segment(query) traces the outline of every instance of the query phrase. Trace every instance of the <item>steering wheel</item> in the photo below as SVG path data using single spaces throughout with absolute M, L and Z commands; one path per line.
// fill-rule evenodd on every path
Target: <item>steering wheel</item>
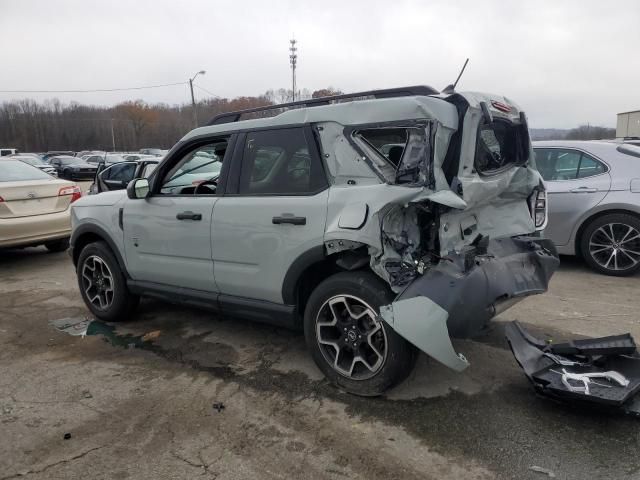
M 201 182 L 196 185 L 194 189 L 193 194 L 196 195 L 198 194 L 198 190 L 200 187 L 209 185 L 214 187 L 213 189 L 209 188 L 211 191 L 212 189 L 214 194 L 217 187 L 217 177 L 216 179 L 206 180 Z
M 292 169 L 288 171 L 288 175 L 290 179 L 295 180 L 299 180 L 309 175 L 310 171 L 311 170 L 307 167 L 298 167 Z

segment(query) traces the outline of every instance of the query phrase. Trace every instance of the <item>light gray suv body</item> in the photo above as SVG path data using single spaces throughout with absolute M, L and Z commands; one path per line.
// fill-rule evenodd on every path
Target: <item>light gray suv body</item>
M 544 186 L 535 165 L 524 114 L 505 97 L 471 93 L 439 93 L 429 87 L 410 87 L 318 99 L 290 105 L 223 114 L 204 127 L 191 131 L 173 147 L 149 179 L 133 180 L 125 192 L 108 192 L 79 199 L 72 210 L 72 254 L 83 299 L 94 314 L 109 321 L 124 319 L 134 310 L 139 294 L 211 308 L 224 314 L 302 328 L 314 360 L 330 380 L 348 391 L 364 395 L 377 395 L 409 374 L 417 348 L 453 369 L 464 370 L 469 362 L 454 351 L 449 337 L 469 337 L 481 331 L 495 314 L 528 295 L 544 292 L 559 261 L 552 243 L 538 236 L 547 221 Z M 281 113 L 269 118 L 240 120 L 242 116 L 264 114 L 277 107 Z M 210 180 L 199 173 L 210 171 Z

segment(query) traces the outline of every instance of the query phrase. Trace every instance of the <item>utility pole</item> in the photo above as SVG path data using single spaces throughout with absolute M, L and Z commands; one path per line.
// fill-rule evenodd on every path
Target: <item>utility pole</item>
M 198 128 L 198 122 L 197 109 L 194 94 L 193 86 L 193 82 L 196 77 L 201 74 L 203 75 L 206 73 L 204 70 L 200 70 L 202 71 L 197 72 L 194 76 L 189 79 L 189 83 L 191 96 L 193 115 L 194 128 Z
M 111 118 L 111 128 L 112 146 L 112 151 L 115 152 L 115 143 L 114 124 L 114 120 L 115 119 Z
M 290 42 L 290 63 L 292 71 L 292 101 L 296 102 L 296 76 L 297 54 L 297 49 L 296 45 L 297 41 L 295 39 L 291 39 Z

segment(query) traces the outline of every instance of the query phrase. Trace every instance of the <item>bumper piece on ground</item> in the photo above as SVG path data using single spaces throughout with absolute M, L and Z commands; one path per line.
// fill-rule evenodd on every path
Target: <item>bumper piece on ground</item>
M 534 337 L 516 322 L 511 322 L 505 329 L 506 336 L 515 358 L 538 393 L 557 400 L 616 409 L 640 417 L 640 366 L 640 358 L 633 338 L 629 335 L 623 335 L 575 341 L 556 345 L 550 344 Z
M 425 297 L 416 297 L 398 301 L 381 308 L 381 316 L 396 332 L 433 358 L 448 367 L 456 371 L 462 371 L 468 367 L 469 363 L 462 354 L 456 354 L 452 345 L 447 327 L 448 313 L 437 304 Z

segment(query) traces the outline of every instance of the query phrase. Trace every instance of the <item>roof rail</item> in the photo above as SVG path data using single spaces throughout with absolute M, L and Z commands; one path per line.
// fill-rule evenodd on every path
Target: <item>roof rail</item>
M 231 123 L 239 121 L 242 115 L 259 112 L 297 107 L 305 108 L 328 105 L 336 101 L 343 100 L 357 100 L 361 97 L 373 97 L 377 99 L 408 96 L 426 96 L 440 93 L 432 87 L 423 85 L 421 86 L 414 86 L 375 90 L 315 98 L 293 102 L 265 106 L 219 114 L 207 123 L 208 126 L 227 123 Z

